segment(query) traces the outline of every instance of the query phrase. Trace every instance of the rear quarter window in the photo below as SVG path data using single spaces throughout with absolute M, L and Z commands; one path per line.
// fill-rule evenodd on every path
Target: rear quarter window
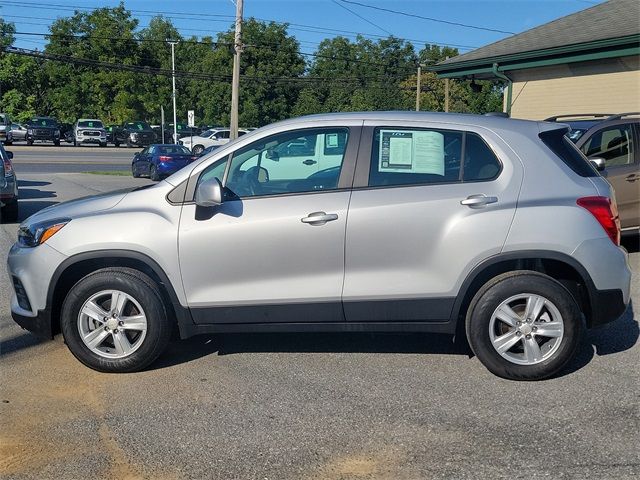
M 538 136 L 546 146 L 575 173 L 583 177 L 596 177 L 600 175 L 595 168 L 590 164 L 588 160 L 566 135 L 568 129 L 559 129 L 542 132 Z

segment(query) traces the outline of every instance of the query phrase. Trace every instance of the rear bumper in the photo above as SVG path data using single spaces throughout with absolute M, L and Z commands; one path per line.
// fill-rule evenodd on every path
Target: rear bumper
M 622 290 L 617 289 L 613 290 L 596 290 L 591 293 L 591 311 L 589 327 L 596 327 L 601 326 L 616 320 L 626 311 L 628 303 L 625 303 Z

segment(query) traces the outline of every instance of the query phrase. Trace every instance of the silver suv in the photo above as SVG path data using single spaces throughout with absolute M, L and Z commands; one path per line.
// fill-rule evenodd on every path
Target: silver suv
M 7 260 L 15 291 L 12 301 L 13 318 L 23 327 L 50 338 L 60 328 L 72 353 L 87 366 L 104 372 L 129 372 L 145 368 L 162 353 L 175 326 L 183 339 L 199 333 L 298 331 L 438 332 L 465 337 L 481 362 L 493 373 L 511 379 L 542 379 L 556 373 L 574 356 L 582 329 L 613 321 L 623 313 L 630 298 L 630 275 L 626 251 L 619 246 L 620 231 L 613 191 L 568 138 L 566 125 L 486 116 L 400 112 L 314 115 L 277 123 L 248 134 L 204 156 L 157 185 L 72 201 L 38 212 L 23 223 Z

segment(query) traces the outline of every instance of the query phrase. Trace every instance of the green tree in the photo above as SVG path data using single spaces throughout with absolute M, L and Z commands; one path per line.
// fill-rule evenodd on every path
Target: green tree
M 107 69 L 62 62 L 48 62 L 45 69 L 50 78 L 52 86 L 49 94 L 52 107 L 61 120 L 71 122 L 82 116 L 98 117 L 110 122 L 118 122 L 143 115 L 144 111 L 139 94 L 140 74 L 132 72 Z M 89 12 L 76 12 L 70 17 L 57 19 L 50 27 L 49 43 L 44 50 L 49 54 L 71 56 L 80 59 L 138 66 L 140 59 L 138 43 L 135 39 L 135 32 L 138 22 L 122 4 L 113 8 L 99 8 Z

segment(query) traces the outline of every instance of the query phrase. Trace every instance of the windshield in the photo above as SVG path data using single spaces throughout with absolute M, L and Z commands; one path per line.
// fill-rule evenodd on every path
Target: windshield
M 56 121 L 54 119 L 48 118 L 33 118 L 31 121 L 31 125 L 35 126 L 52 127 L 56 127 L 57 125 Z
M 81 128 L 98 128 L 100 129 L 105 128 L 104 127 L 101 121 L 95 120 L 90 120 L 88 121 L 79 121 L 78 123 L 78 127 Z
M 150 128 L 149 124 L 145 122 L 129 122 L 125 124 L 125 127 L 129 129 L 140 130 L 149 130 Z
M 199 135 L 202 137 L 208 138 L 209 137 L 218 131 L 219 130 L 213 129 L 209 129 L 204 131 Z

